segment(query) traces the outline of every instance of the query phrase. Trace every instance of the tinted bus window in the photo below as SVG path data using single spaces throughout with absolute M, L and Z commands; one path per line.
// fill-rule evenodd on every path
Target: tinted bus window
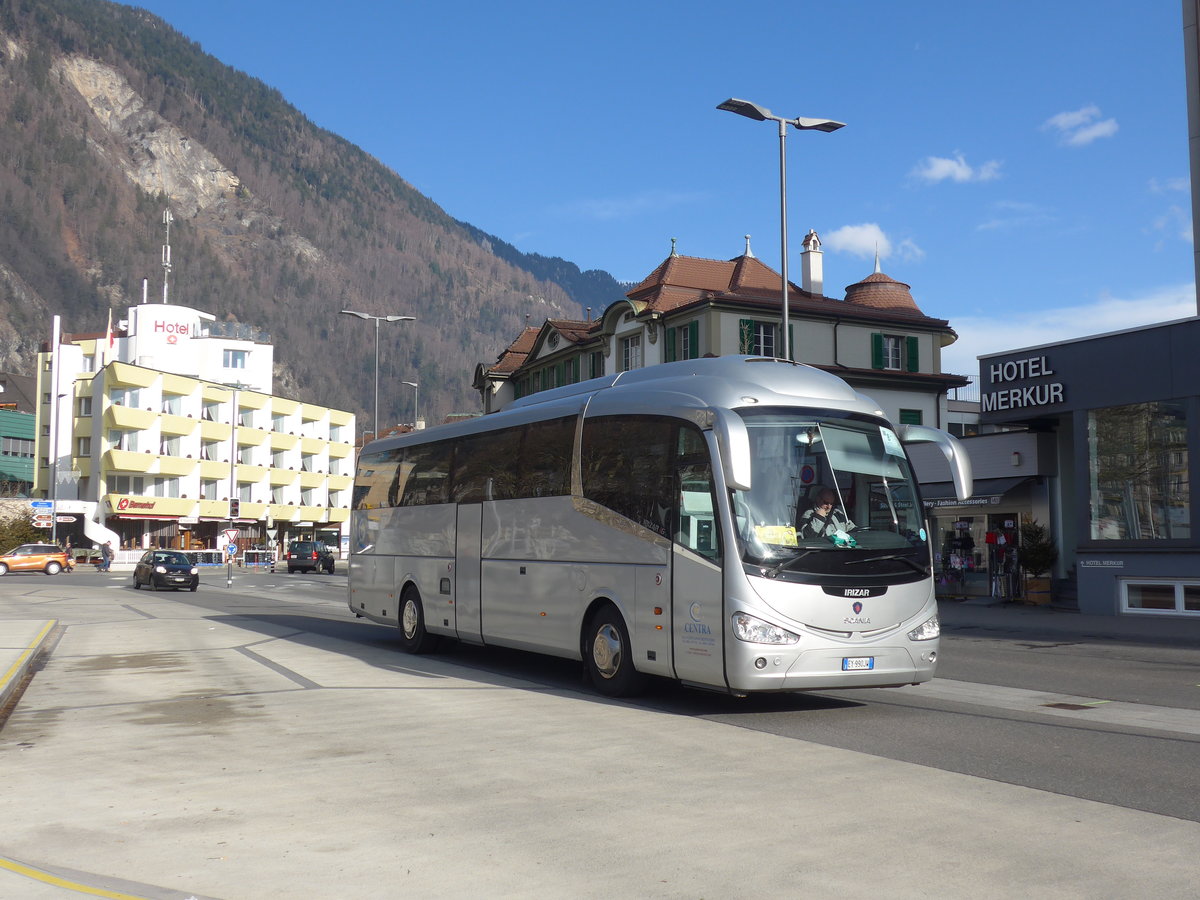
M 352 501 L 352 509 L 370 509 L 393 505 L 393 501 L 389 496 L 397 477 L 401 450 L 391 450 L 380 453 L 364 454 L 359 461 Z
M 456 440 L 454 450 L 453 484 L 451 497 L 454 502 L 463 503 L 479 502 L 495 498 L 491 497 L 495 472 L 502 467 L 516 465 L 515 457 L 502 462 L 496 455 L 496 446 L 497 433 L 485 433 Z
M 542 497 L 566 495 L 570 493 L 570 474 L 576 421 L 575 416 L 543 422 L 533 423 L 525 427 L 521 451 L 518 458 L 521 466 L 517 494 L 521 497 Z
M 674 496 L 672 465 L 677 424 L 673 419 L 647 416 L 608 416 L 585 420 L 581 451 L 581 461 L 584 496 L 665 537 L 670 533 Z
M 448 503 L 452 445 L 449 441 L 406 447 L 400 482 L 397 486 L 395 506 L 415 506 Z

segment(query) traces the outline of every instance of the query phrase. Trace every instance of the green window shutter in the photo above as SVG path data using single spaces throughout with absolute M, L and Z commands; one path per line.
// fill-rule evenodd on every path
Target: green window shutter
M 899 418 L 900 424 L 922 425 L 923 416 L 922 411 L 918 409 L 899 409 Z
M 676 360 L 676 329 L 672 327 L 666 329 L 665 362 L 671 362 Z
M 572 366 L 572 380 L 574 384 L 580 381 L 580 357 L 574 357 L 571 362 Z
M 907 339 L 907 371 L 912 372 L 920 372 L 919 345 L 918 338 L 910 335 Z
M 694 359 L 699 357 L 699 324 L 697 319 L 688 324 L 689 334 L 690 358 Z
M 880 333 L 873 333 L 871 336 L 871 364 L 873 369 L 884 369 L 884 336 Z
M 754 320 L 748 319 L 741 319 L 739 322 L 739 353 L 742 355 L 748 355 L 753 352 Z

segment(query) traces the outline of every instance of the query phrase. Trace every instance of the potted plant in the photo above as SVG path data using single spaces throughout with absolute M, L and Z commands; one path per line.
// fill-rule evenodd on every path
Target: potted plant
M 1048 605 L 1051 600 L 1051 581 L 1048 575 L 1059 555 L 1048 528 L 1034 519 L 1021 523 L 1020 530 L 1020 561 L 1025 573 L 1025 602 L 1035 605 Z

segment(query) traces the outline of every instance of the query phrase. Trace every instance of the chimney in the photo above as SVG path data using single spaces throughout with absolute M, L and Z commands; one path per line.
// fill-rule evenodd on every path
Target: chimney
M 803 250 L 801 254 L 802 266 L 802 289 L 810 294 L 823 295 L 823 267 L 821 243 L 814 229 L 810 230 L 803 240 Z

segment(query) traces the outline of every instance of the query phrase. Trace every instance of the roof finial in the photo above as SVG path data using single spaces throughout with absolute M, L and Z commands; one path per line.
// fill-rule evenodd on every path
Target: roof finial
M 671 240 L 671 251 L 670 256 L 675 257 L 678 255 L 676 249 L 676 245 L 677 239 L 673 237 Z
M 745 249 L 744 256 L 751 258 L 755 258 L 750 245 L 751 235 L 747 234 L 743 237 L 745 237 Z
M 875 260 L 874 273 L 878 274 L 881 273 L 879 251 L 878 244 L 876 241 L 875 250 Z

